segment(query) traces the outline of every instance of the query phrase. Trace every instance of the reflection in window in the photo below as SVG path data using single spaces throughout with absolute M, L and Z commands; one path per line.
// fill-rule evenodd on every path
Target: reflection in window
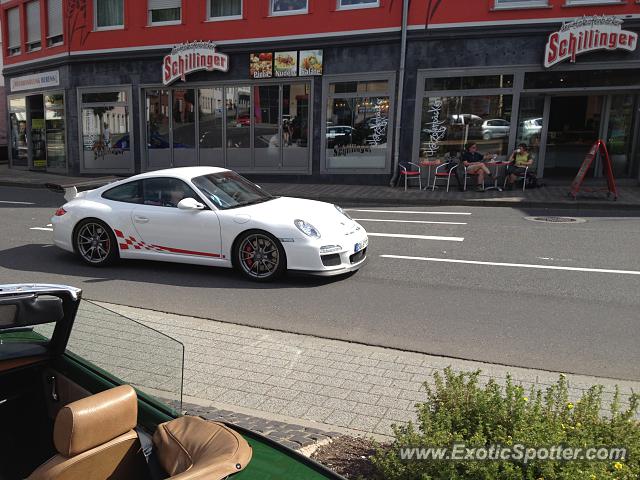
M 199 136 L 200 148 L 222 148 L 222 123 L 224 108 L 223 110 L 222 88 L 204 88 L 199 90 L 199 125 L 200 131 Z
M 271 0 L 271 13 L 285 13 L 289 12 L 294 13 L 307 12 L 307 0 Z
M 153 90 L 146 90 L 146 114 L 147 134 L 146 136 L 148 149 L 166 149 L 170 148 L 169 122 L 169 94 L 167 90 Z
M 364 7 L 379 6 L 379 0 L 339 0 L 339 8 L 358 7 Z
M 174 149 L 185 148 L 195 148 L 195 119 L 194 96 L 195 94 L 193 89 L 177 89 L 173 91 L 173 145 Z
M 149 24 L 169 22 L 179 22 L 181 19 L 181 6 L 182 0 L 148 0 L 149 16 Z
M 504 159 L 508 154 L 507 150 L 510 130 L 512 95 L 496 95 L 492 96 L 427 97 L 423 98 L 420 138 L 420 148 L 419 155 L 421 159 L 442 159 L 448 155 L 455 156 L 462 152 L 467 144 L 472 141 L 477 143 L 481 153 L 495 153 Z
M 339 97 L 329 98 L 326 132 L 326 144 L 328 164 L 329 168 L 384 168 L 387 155 L 387 139 L 389 104 L 389 96 L 381 96 L 345 98 Z
M 60 94 L 45 95 L 45 111 L 46 133 L 47 167 L 54 169 L 64 169 L 66 165 L 65 130 L 65 118 L 64 97 L 61 93 Z
M 26 100 L 25 97 L 9 98 L 10 127 L 11 139 L 11 151 L 12 165 L 17 166 L 27 166 L 28 160 L 28 149 L 26 133 Z
M 251 94 L 250 87 L 234 87 L 226 89 L 225 109 L 227 132 L 227 148 L 250 148 L 250 126 L 251 122 L 250 115 L 250 102 Z
M 282 96 L 283 100 L 282 107 L 282 121 L 283 167 L 288 168 L 306 168 L 308 163 L 309 147 L 309 95 L 308 93 L 309 85 L 305 83 L 294 83 L 281 86 L 283 90 Z
M 487 76 L 446 77 L 429 78 L 425 79 L 425 91 L 462 90 L 496 88 L 512 88 L 514 75 L 489 75 Z
M 95 0 L 95 10 L 96 28 L 102 28 L 119 27 L 124 25 L 124 0 Z
M 209 18 L 213 18 L 236 17 L 242 17 L 242 0 L 210 0 Z

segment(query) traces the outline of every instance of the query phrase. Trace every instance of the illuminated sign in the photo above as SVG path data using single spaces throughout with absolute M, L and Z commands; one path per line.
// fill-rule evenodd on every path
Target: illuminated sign
M 217 51 L 215 43 L 209 42 L 193 42 L 175 46 L 169 55 L 165 56 L 163 60 L 163 85 L 169 85 L 178 79 L 185 81 L 186 75 L 199 71 L 212 71 L 216 70 L 220 71 L 227 72 L 229 67 L 229 61 L 227 55 Z

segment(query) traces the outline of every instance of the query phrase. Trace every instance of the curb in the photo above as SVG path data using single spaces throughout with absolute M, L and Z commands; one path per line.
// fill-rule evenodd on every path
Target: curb
M 598 210 L 614 209 L 618 211 L 640 211 L 640 204 L 626 203 L 615 201 L 605 201 L 599 202 L 578 200 L 574 201 L 563 200 L 559 201 L 534 201 L 530 200 L 516 201 L 496 199 L 461 200 L 452 199 L 406 198 L 373 198 L 359 197 L 331 196 L 308 194 L 296 194 L 295 196 L 308 199 L 347 205 L 372 205 L 381 206 L 385 205 L 414 206 L 463 206 L 486 207 L 499 207 L 537 209 Z M 46 182 L 41 183 L 0 180 L 0 186 L 5 186 L 21 188 L 46 189 Z M 273 192 L 276 196 L 279 192 Z

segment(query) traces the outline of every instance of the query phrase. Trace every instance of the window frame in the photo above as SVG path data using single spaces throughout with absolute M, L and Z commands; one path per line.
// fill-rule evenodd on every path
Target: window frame
M 181 6 L 179 7 L 180 13 L 180 18 L 176 20 L 161 21 L 155 22 L 153 20 L 152 11 L 158 11 L 165 9 L 152 9 L 147 6 L 148 22 L 147 26 L 152 27 L 163 26 L 178 25 L 182 24 L 183 20 L 183 7 L 181 1 Z
M 43 34 L 40 21 L 42 16 L 42 2 L 39 0 L 30 0 L 24 4 L 25 6 L 26 23 L 24 25 L 26 28 L 27 40 L 25 43 L 26 51 L 27 53 L 36 52 L 42 49 L 42 34 Z M 29 42 L 30 29 L 29 28 L 29 7 L 32 5 L 37 5 L 39 18 L 37 23 L 38 27 L 38 39 L 33 41 Z
M 93 0 L 93 31 L 102 31 L 121 30 L 125 29 L 126 19 L 124 4 L 126 0 L 120 0 L 122 7 L 122 25 L 116 25 L 106 26 L 102 27 L 98 26 L 98 10 L 97 5 L 100 0 Z
M 373 2 L 363 4 L 347 5 L 342 5 L 342 0 L 336 0 L 337 2 L 336 10 L 341 11 L 357 10 L 362 9 L 375 8 L 379 8 L 381 5 L 381 0 L 376 0 Z
M 100 196 L 102 198 L 106 200 L 115 202 L 131 204 L 136 205 L 143 205 L 144 200 L 144 196 L 143 181 L 141 178 L 140 180 L 136 180 L 127 182 L 121 184 L 110 188 L 104 191 Z M 129 185 L 135 183 L 139 183 L 139 192 L 141 196 L 140 202 L 117 200 L 110 198 L 106 197 L 105 195 L 114 190 L 125 187 Z
M 46 29 L 47 27 L 46 33 L 47 35 L 45 39 L 47 48 L 55 47 L 64 44 L 64 22 L 61 11 L 61 20 L 62 21 L 61 28 L 61 33 L 58 35 L 50 35 L 51 27 L 51 18 L 49 14 L 50 0 L 46 0 L 46 16 L 47 14 Z M 61 6 L 62 8 L 62 1 Z
M 207 0 L 207 10 L 206 21 L 209 22 L 225 21 L 232 20 L 240 20 L 244 19 L 244 0 L 240 0 L 240 15 L 215 16 L 211 16 L 212 2 L 216 0 Z
M 6 9 L 5 19 L 5 23 L 7 26 L 7 44 L 6 49 L 8 57 L 19 55 L 22 53 L 22 44 L 21 40 L 22 32 L 22 27 L 20 7 L 18 6 Z M 10 28 L 8 27 L 9 21 L 10 12 L 17 11 L 18 21 L 18 36 L 17 43 L 11 44 Z
M 586 6 L 615 5 L 622 5 L 627 4 L 627 0 L 565 0 L 563 6 L 564 7 L 577 7 Z
M 148 207 L 171 208 L 177 209 L 177 203 L 176 206 L 166 205 L 153 205 L 145 203 L 146 191 L 146 186 L 149 181 L 158 180 L 171 180 L 175 181 L 180 182 L 190 190 L 194 195 L 191 197 L 184 197 L 187 198 L 193 198 L 206 207 L 202 210 L 211 210 L 206 202 L 203 201 L 201 197 L 199 192 L 181 178 L 168 176 L 154 176 L 152 177 L 146 177 L 139 180 L 142 184 L 141 188 L 142 192 L 142 201 L 141 205 Z
M 304 15 L 309 13 L 309 0 L 305 0 L 306 4 L 304 9 L 293 10 L 277 11 L 274 10 L 274 2 L 278 0 L 269 0 L 269 16 L 272 17 L 286 16 L 295 15 Z
M 513 2 L 501 3 L 501 0 L 494 0 L 492 10 L 506 10 L 523 9 L 546 8 L 551 8 L 553 7 L 549 4 L 549 0 L 520 0 Z

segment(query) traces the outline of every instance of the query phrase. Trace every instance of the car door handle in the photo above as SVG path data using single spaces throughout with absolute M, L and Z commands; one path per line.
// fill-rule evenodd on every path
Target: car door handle
M 149 218 L 142 216 L 136 216 L 138 215 L 134 216 L 134 221 L 137 223 L 145 223 L 149 222 Z

